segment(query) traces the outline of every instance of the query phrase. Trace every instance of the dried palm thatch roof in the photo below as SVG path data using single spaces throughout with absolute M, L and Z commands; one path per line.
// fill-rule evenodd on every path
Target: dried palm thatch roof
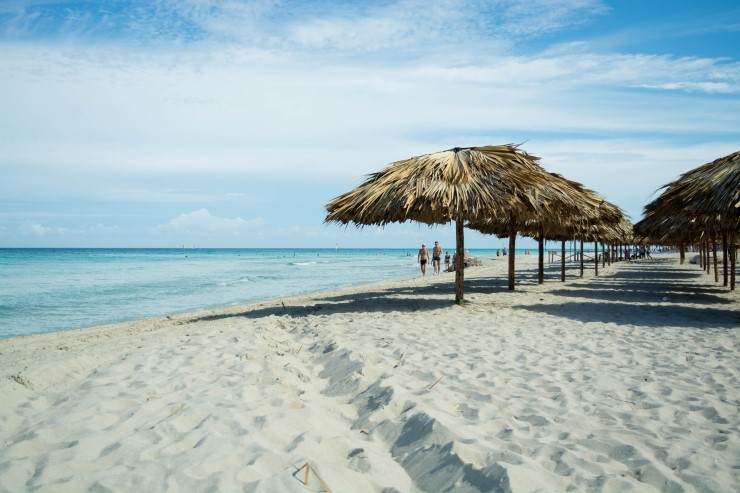
M 633 224 L 626 215 L 621 220 L 616 223 L 609 226 L 607 231 L 602 235 L 598 237 L 608 243 L 615 244 L 615 243 L 626 244 L 634 244 L 635 242 L 633 228 Z
M 414 157 L 393 163 L 382 171 L 369 175 L 364 183 L 353 190 L 334 198 L 326 207 L 328 213 L 324 222 L 354 223 L 359 226 L 368 225 L 380 225 L 411 220 L 429 224 L 447 223 L 452 220 L 472 220 L 483 216 L 506 217 L 512 209 L 522 211 L 548 207 L 547 194 L 552 194 L 537 158 L 512 145 L 452 149 Z
M 393 163 L 381 171 L 368 176 L 365 182 L 353 190 L 337 197 L 328 203 L 325 222 L 353 223 L 359 227 L 366 225 L 383 225 L 395 222 L 416 221 L 428 224 L 441 224 L 456 221 L 458 261 L 462 265 L 464 245 L 463 221 L 472 221 L 484 218 L 508 218 L 512 213 L 527 215 L 533 211 L 546 212 L 554 207 L 563 208 L 568 204 L 575 209 L 577 205 L 550 177 L 537 163 L 539 158 L 528 154 L 517 146 L 509 145 L 456 148 L 414 157 Z M 462 302 L 463 286 L 463 266 L 456 265 L 456 302 Z
M 648 243 L 668 245 L 672 244 L 689 243 L 694 240 L 704 238 L 705 227 L 699 225 L 696 218 L 690 218 L 683 216 L 664 216 L 652 215 L 643 219 L 634 225 L 634 234 L 639 243 Z
M 557 188 L 567 194 L 569 200 L 564 203 L 557 202 L 551 203 L 548 213 L 538 210 L 530 210 L 528 215 L 516 217 L 516 231 L 510 230 L 508 221 L 490 217 L 470 222 L 467 226 L 485 234 L 495 234 L 502 238 L 515 234 L 526 236 L 555 240 L 568 239 L 590 240 L 611 238 L 618 235 L 623 231 L 616 226 L 623 224 L 627 216 L 619 207 L 609 202 L 597 193 L 584 187 L 579 183 L 567 179 L 558 174 L 548 173 L 552 184 L 558 184 Z M 572 203 L 578 204 L 576 208 L 570 207 Z
M 734 212 L 735 205 L 740 199 L 740 152 L 734 153 L 698 167 L 684 174 L 677 180 L 667 186 L 664 193 L 654 204 L 656 211 L 675 212 L 698 216 L 715 214 L 728 214 Z
M 578 204 L 578 208 L 573 209 L 566 204 L 553 204 L 556 213 L 543 214 L 538 211 L 532 211 L 528 216 L 512 218 L 508 222 L 493 217 L 469 222 L 468 227 L 486 234 L 495 234 L 501 238 L 510 237 L 510 256 L 509 289 L 513 289 L 515 283 L 512 261 L 514 253 L 513 238 L 517 235 L 533 237 L 539 241 L 539 278 L 541 283 L 544 278 L 543 245 L 544 239 L 557 240 L 567 240 L 572 239 L 591 240 L 624 241 L 627 236 L 631 236 L 632 225 L 620 208 L 610 203 L 594 191 L 585 188 L 582 184 L 569 180 L 555 173 L 548 173 L 552 183 L 560 183 L 559 188 L 566 190 L 571 200 Z
M 682 175 L 676 180 L 664 186 L 664 190 L 659 197 L 645 207 L 644 219 L 635 226 L 635 234 L 665 243 L 684 241 L 700 237 L 709 232 L 726 232 L 736 234 L 740 231 L 740 209 L 737 205 L 740 201 L 740 151 L 698 167 Z

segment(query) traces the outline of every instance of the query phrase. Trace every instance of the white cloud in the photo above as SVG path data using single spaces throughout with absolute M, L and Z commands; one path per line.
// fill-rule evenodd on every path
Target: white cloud
M 176 217 L 167 223 L 153 228 L 153 232 L 170 235 L 198 236 L 202 237 L 211 235 L 238 236 L 247 232 L 253 228 L 264 224 L 263 218 L 256 218 L 249 220 L 245 220 L 239 217 L 233 218 L 224 218 L 211 215 L 207 209 L 200 209 L 189 213 L 182 214 Z
M 40 0 L 35 2 L 14 3 L 14 7 L 0 6 L 0 12 L 6 13 L 0 34 L 18 38 L 35 35 L 47 36 L 53 39 L 131 40 L 140 43 L 168 44 L 209 43 L 234 43 L 246 46 L 280 49 L 290 46 L 304 50 L 318 47 L 339 50 L 367 51 L 404 48 L 433 52 L 443 45 L 461 45 L 505 37 L 530 37 L 552 32 L 588 20 L 604 11 L 601 0 L 531 0 L 525 3 L 518 0 L 406 0 L 371 2 L 283 0 L 233 0 L 228 2 L 213 0 L 133 0 L 110 6 L 99 2 L 61 3 L 57 1 Z
M 52 227 L 44 226 L 40 224 L 36 223 L 25 223 L 21 225 L 20 231 L 22 235 L 34 236 L 43 237 L 41 236 L 59 235 L 63 235 L 68 232 L 68 228 L 58 227 Z
M 101 223 L 97 223 L 97 224 L 89 226 L 81 230 L 80 233 L 84 235 L 96 236 L 97 235 L 105 235 L 118 234 L 121 230 L 120 226 L 115 225 L 109 226 Z
M 719 60 L 631 55 L 601 55 L 592 53 L 492 58 L 475 65 L 444 65 L 434 61 L 405 65 L 388 64 L 381 68 L 358 61 L 342 66 L 291 58 L 255 62 L 249 53 L 236 52 L 209 60 L 188 61 L 177 55 L 133 55 L 113 63 L 94 47 L 78 53 L 49 48 L 42 53 L 30 47 L 13 47 L 0 56 L 8 70 L 0 73 L 0 93 L 15 95 L 4 99 L 0 125 L 3 164 L 42 165 L 68 169 L 105 169 L 127 174 L 213 172 L 343 176 L 356 176 L 400 157 L 415 139 L 427 153 L 441 146 L 462 144 L 447 139 L 471 130 L 488 135 L 516 131 L 526 135 L 542 131 L 597 132 L 677 131 L 709 134 L 738 126 L 739 101 L 702 98 L 705 93 L 738 93 L 740 65 Z M 444 140 L 424 136 L 445 135 Z M 686 100 L 688 89 L 694 97 Z
M 738 87 L 727 83 L 699 82 L 674 82 L 670 83 L 658 84 L 653 85 L 649 84 L 645 84 L 640 87 L 642 87 L 653 89 L 676 90 L 685 91 L 693 91 L 711 93 L 733 93 L 738 92 Z
M 548 92 L 546 85 L 557 85 L 550 92 L 564 88 L 574 89 L 608 87 L 614 89 L 635 87 L 698 90 L 709 93 L 720 92 L 740 92 L 740 62 L 731 62 L 721 59 L 630 54 L 604 54 L 589 52 L 572 53 L 557 50 L 538 55 L 528 56 L 505 56 L 481 65 L 451 66 L 428 66 L 417 69 L 419 73 L 432 79 L 458 83 L 508 85 L 514 80 L 528 91 Z

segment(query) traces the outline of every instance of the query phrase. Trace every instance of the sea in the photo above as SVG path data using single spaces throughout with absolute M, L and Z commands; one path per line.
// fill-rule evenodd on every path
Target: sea
M 68 330 L 249 303 L 361 284 L 407 279 L 420 276 L 415 249 L 204 249 L 197 248 L 159 249 L 7 249 L 0 249 L 0 338 Z M 480 258 L 496 257 L 496 250 L 470 249 L 469 253 Z

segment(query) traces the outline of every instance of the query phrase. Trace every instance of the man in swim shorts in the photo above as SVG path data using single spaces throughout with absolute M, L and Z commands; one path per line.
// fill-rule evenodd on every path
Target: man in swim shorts
M 420 264 L 421 271 L 423 276 L 425 275 L 426 271 L 426 266 L 428 262 L 429 258 L 429 253 L 425 245 L 426 244 L 422 244 L 421 248 L 418 253 L 417 259 Z
M 439 274 L 441 265 L 442 248 L 437 241 L 435 241 L 433 250 L 432 255 L 434 274 Z

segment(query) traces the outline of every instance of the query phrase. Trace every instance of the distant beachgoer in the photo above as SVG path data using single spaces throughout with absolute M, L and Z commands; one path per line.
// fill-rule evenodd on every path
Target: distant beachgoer
M 432 253 L 433 267 L 433 274 L 440 274 L 441 262 L 442 248 L 436 240 L 434 246 Z
M 502 252 L 504 257 L 505 256 L 507 255 L 507 251 L 506 247 L 503 247 Z
M 500 256 L 501 253 L 499 249 L 496 250 L 496 255 L 497 257 Z
M 450 256 L 449 252 L 446 252 L 445 257 L 445 261 L 446 271 L 449 271 L 450 269 L 451 256 Z
M 423 276 L 425 275 L 426 271 L 426 266 L 428 262 L 429 258 L 429 253 L 425 245 L 426 244 L 422 244 L 421 248 L 418 253 L 417 259 L 420 264 L 420 268 Z

